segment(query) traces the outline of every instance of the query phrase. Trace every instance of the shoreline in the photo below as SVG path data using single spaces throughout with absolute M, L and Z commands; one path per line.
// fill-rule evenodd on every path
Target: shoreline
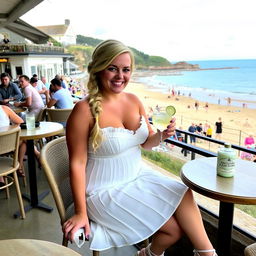
M 163 108 L 169 105 L 174 105 L 177 111 L 175 116 L 176 118 L 176 127 L 185 130 L 190 126 L 192 122 L 197 124 L 201 123 L 203 124 L 207 123 L 211 125 L 213 129 L 213 138 L 215 138 L 215 123 L 221 116 L 223 123 L 223 134 L 222 138 L 234 144 L 239 145 L 239 136 L 241 136 L 241 144 L 243 147 L 244 138 L 251 133 L 256 137 L 256 130 L 255 132 L 256 122 L 255 116 L 256 112 L 255 109 L 224 105 L 221 105 L 210 103 L 208 109 L 205 108 L 205 101 L 199 101 L 199 108 L 197 112 L 194 106 L 196 100 L 190 97 L 184 96 L 180 96 L 168 97 L 169 95 L 159 92 L 160 91 L 155 92 L 149 89 L 147 85 L 133 81 L 128 84 L 125 91 L 135 94 L 142 102 L 147 113 L 151 106 L 154 110 L 157 104 L 158 105 Z
M 180 95 L 184 96 L 188 96 L 196 100 L 200 100 L 204 99 L 204 102 L 226 106 L 228 105 L 228 98 L 230 98 L 230 105 L 239 108 L 245 108 L 256 109 L 256 101 L 254 95 L 247 93 L 242 93 L 223 91 L 211 89 L 202 88 L 198 87 L 198 88 L 189 87 L 184 85 L 185 86 L 175 86 L 175 92 L 181 91 Z M 144 71 L 135 71 L 132 78 L 132 82 L 144 84 L 148 89 L 155 92 L 159 92 L 163 93 L 167 95 L 171 95 L 171 89 L 172 85 L 170 83 L 169 85 L 159 81 L 158 85 L 154 85 L 155 81 L 154 80 L 154 76 L 170 76 L 183 75 L 181 72 L 185 70 L 156 70 L 152 72 L 152 70 Z M 197 71 L 206 70 L 210 70 L 208 69 L 202 69 Z M 227 69 L 225 68 L 215 68 L 218 69 Z M 189 70 L 192 72 L 197 70 Z M 140 81 L 143 79 L 144 77 L 144 81 Z

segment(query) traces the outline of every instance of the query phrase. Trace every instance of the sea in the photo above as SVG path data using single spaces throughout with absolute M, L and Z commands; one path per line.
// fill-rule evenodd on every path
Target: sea
M 253 108 L 256 109 L 256 59 L 241 59 L 237 60 L 218 60 L 196 61 L 188 61 L 188 63 L 194 64 L 198 64 L 202 70 L 194 71 L 178 71 L 173 74 L 163 75 L 155 75 L 142 77 L 138 78 L 138 81 L 148 86 L 150 90 L 157 91 L 168 94 L 173 90 L 181 95 L 190 96 L 196 100 L 217 104 L 227 105 L 227 98 L 230 97 L 232 106 Z

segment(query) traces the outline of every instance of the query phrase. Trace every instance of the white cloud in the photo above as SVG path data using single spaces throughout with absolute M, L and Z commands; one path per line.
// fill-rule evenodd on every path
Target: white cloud
M 117 39 L 148 54 L 165 56 L 170 60 L 210 59 L 239 58 L 256 58 L 256 51 L 254 50 L 256 43 L 256 35 L 254 31 L 256 26 L 256 15 L 254 14 L 256 7 L 256 0 L 160 0 L 156 1 L 148 0 L 132 0 L 128 1 L 118 0 L 96 0 L 92 1 L 80 0 L 67 1 L 59 0 L 46 0 L 22 17 L 26 21 L 33 25 L 63 24 L 66 18 L 70 19 L 73 27 L 78 34 L 104 39 L 113 38 Z

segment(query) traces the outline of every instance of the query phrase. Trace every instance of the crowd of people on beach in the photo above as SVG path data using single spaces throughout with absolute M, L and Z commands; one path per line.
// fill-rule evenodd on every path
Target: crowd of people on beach
M 201 122 L 197 123 L 193 122 L 191 124 L 187 129 L 190 133 L 192 133 L 189 137 L 189 141 L 192 145 L 196 145 L 196 143 L 201 143 L 204 141 L 203 140 L 195 136 L 192 135 L 194 134 L 198 134 L 196 135 L 204 136 L 218 140 L 222 140 L 223 126 L 223 122 L 221 117 L 219 117 L 214 124 L 210 124 L 209 122 L 205 122 L 204 124 Z M 243 146 L 249 149 L 256 149 L 256 145 L 252 133 L 251 133 L 245 138 Z M 240 157 L 242 159 L 256 162 L 256 155 L 254 154 L 249 153 L 245 152 L 241 152 Z M 162 109 L 161 108 L 158 104 L 154 107 L 156 108 L 150 107 L 148 108 L 147 115 L 150 122 L 152 122 L 152 116 L 155 111 L 158 112 Z M 175 139 L 185 142 L 184 141 L 184 136 L 181 132 L 176 132 L 176 135 L 175 135 L 170 138 Z M 199 108 L 199 103 L 197 100 L 195 103 L 195 108 Z M 169 145 L 168 149 L 169 148 L 173 149 L 171 148 L 175 147 L 173 145 Z M 179 127 L 180 130 L 183 130 L 183 127 Z M 185 150 L 181 150 L 182 154 Z

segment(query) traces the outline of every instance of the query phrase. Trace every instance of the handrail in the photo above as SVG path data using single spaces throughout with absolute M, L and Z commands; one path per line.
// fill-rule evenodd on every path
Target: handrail
M 196 134 L 191 132 L 178 129 L 175 130 L 181 133 L 185 134 L 185 142 L 187 142 L 186 138 L 187 138 L 188 134 L 189 136 L 193 136 L 200 139 L 211 142 L 216 144 L 223 145 L 225 144 L 225 141 L 222 141 L 218 140 L 208 137 Z M 247 148 L 245 147 L 240 146 L 233 144 L 231 144 L 231 147 L 237 150 L 242 151 L 253 154 L 256 154 L 256 150 Z M 172 141 L 173 144 L 174 142 L 173 143 L 174 140 L 172 139 L 167 139 Z

